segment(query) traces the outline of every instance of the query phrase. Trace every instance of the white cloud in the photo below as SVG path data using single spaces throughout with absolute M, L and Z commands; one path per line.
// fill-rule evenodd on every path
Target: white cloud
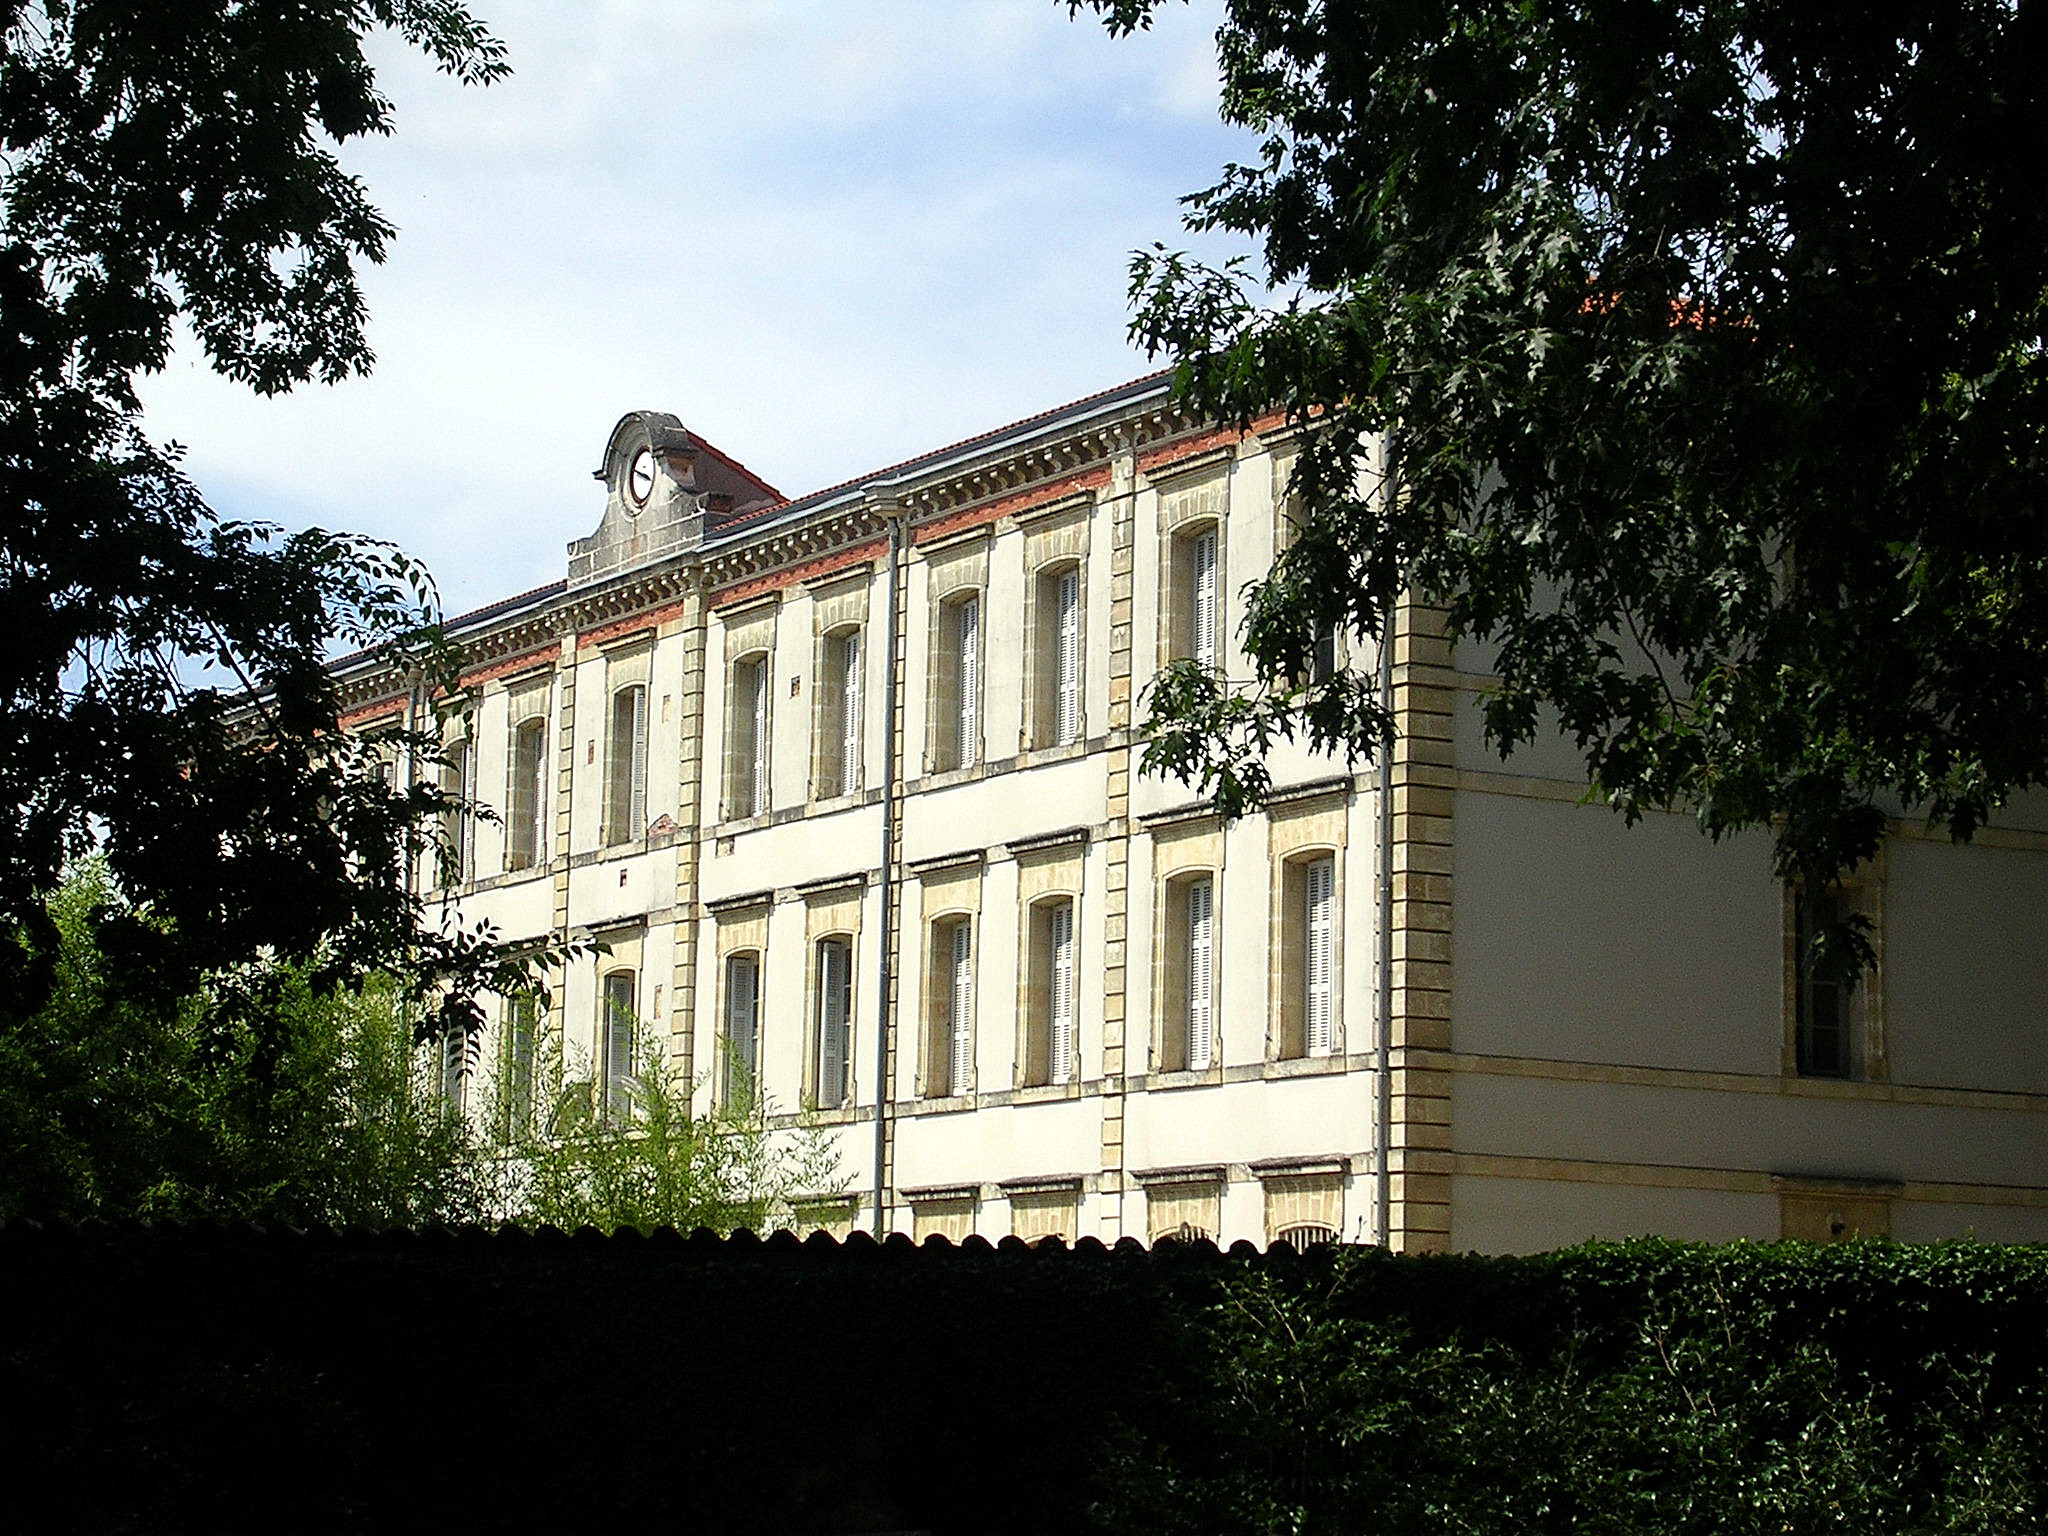
M 395 47 L 379 45 L 380 82 L 399 110 L 395 138 L 349 148 L 346 157 L 402 231 L 387 265 L 366 280 L 380 365 L 372 378 L 262 402 L 213 377 L 185 351 L 146 391 L 154 430 L 188 443 L 193 474 L 224 511 L 297 525 L 316 522 L 395 537 L 434 566 L 453 607 L 471 606 L 560 575 L 564 542 L 587 531 L 599 509 L 589 474 L 612 423 L 628 408 L 666 408 L 793 495 L 1130 378 L 1150 366 L 1125 342 L 1125 266 L 1131 248 L 1176 237 L 1179 195 L 1206 184 L 1245 141 L 1215 124 L 1214 1 L 1166 8 L 1153 32 L 1118 41 L 1049 0 L 699 0 L 691 5 L 623 0 L 564 7 L 541 0 L 478 0 L 512 50 L 515 76 L 488 91 L 463 90 Z

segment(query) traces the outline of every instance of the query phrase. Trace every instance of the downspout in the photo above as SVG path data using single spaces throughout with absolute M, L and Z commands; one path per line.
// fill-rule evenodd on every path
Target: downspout
M 1394 844 L 1392 806 L 1392 762 L 1394 742 L 1390 739 L 1380 743 L 1377 801 L 1379 872 L 1376 1038 L 1378 1069 L 1378 1111 L 1375 1135 L 1379 1245 L 1392 1249 L 1391 1173 L 1390 1168 L 1392 1092 L 1391 1080 L 1393 889 Z M 1391 723 L 1393 707 L 1393 655 L 1400 603 L 1399 595 L 1382 625 L 1378 658 L 1380 701 Z M 1391 469 L 1392 429 L 1380 434 L 1382 510 L 1392 498 Z
M 873 1147 L 873 1234 L 879 1242 L 887 1233 L 887 1154 L 892 981 L 897 937 L 892 920 L 897 789 L 900 747 L 896 716 L 900 666 L 898 594 L 905 525 L 904 508 L 893 500 L 871 494 L 871 505 L 890 524 L 886 601 L 887 654 L 884 687 L 885 725 L 880 873 L 880 942 L 878 946 L 875 1066 L 876 1108 Z

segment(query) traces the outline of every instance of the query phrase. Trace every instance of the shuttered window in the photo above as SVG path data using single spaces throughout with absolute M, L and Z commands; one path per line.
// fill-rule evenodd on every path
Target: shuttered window
M 1303 1015 L 1308 1055 L 1325 1056 L 1333 1050 L 1335 993 L 1334 859 L 1326 857 L 1312 860 L 1304 868 L 1304 980 Z
M 642 836 L 647 823 L 647 785 L 648 697 L 646 684 L 636 684 L 619 689 L 613 694 L 608 745 L 608 773 L 604 839 L 607 845 L 626 844 Z
M 949 1091 L 955 1095 L 971 1091 L 973 1079 L 973 998 L 972 923 L 965 918 L 950 925 L 950 982 L 948 1008 L 949 1063 Z
M 1192 540 L 1191 640 L 1190 657 L 1202 667 L 1215 667 L 1218 659 L 1218 532 L 1212 527 L 1195 534 Z
M 1080 733 L 1082 654 L 1080 572 L 1078 568 L 1070 568 L 1058 575 L 1056 601 L 1055 744 L 1065 745 L 1076 740 Z
M 1048 1036 L 1050 1081 L 1057 1082 L 1072 1081 L 1076 1065 L 1076 1023 L 1074 957 L 1074 902 L 1066 901 L 1056 904 L 1048 913 L 1049 1007 Z
M 862 645 L 860 632 L 853 629 L 838 639 L 839 662 L 838 697 L 838 793 L 851 793 L 859 788 L 861 779 L 862 669 Z
M 1213 880 L 1205 877 L 1188 881 L 1186 895 L 1186 1063 L 1189 1070 L 1204 1070 L 1214 1065 L 1214 947 Z
M 631 970 L 607 972 L 603 980 L 600 1030 L 604 1100 L 604 1112 L 611 1123 L 623 1123 L 632 1113 L 634 1085 L 634 1045 L 637 1021 L 637 978 Z
M 472 877 L 473 842 L 470 806 L 475 797 L 473 745 L 467 740 L 457 740 L 444 747 L 445 761 L 441 769 L 441 788 L 452 803 L 443 814 L 442 828 L 445 840 L 443 883 L 463 884 Z
M 730 683 L 727 805 L 729 819 L 741 819 L 765 813 L 769 808 L 769 745 L 770 717 L 769 658 L 763 655 L 734 663 Z
M 851 953 L 849 940 L 836 937 L 821 939 L 816 946 L 817 979 L 816 1022 L 817 1051 L 815 1083 L 818 1108 L 838 1108 L 848 1098 L 850 1037 L 852 1006 Z
M 725 964 L 725 1039 L 723 1100 L 729 1107 L 745 1110 L 757 1103 L 759 1056 L 759 958 L 755 952 L 729 954 Z
M 954 736 L 953 766 L 963 768 L 973 765 L 979 758 L 980 724 L 980 604 L 978 596 L 969 596 L 955 603 L 952 608 L 956 690 L 953 726 Z
M 509 770 L 506 825 L 507 839 L 506 868 L 517 872 L 546 862 L 549 842 L 546 831 L 547 801 L 546 718 L 538 716 L 519 721 L 513 729 Z
M 505 1022 L 506 1133 L 510 1139 L 520 1139 L 531 1133 L 539 1008 L 537 1000 L 531 996 L 513 997 L 507 1004 Z

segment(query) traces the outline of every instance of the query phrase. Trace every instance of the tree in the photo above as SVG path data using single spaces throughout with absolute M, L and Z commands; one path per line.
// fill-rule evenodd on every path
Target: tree
M 378 1227 L 482 1220 L 493 1213 L 497 1166 L 441 1098 L 419 1090 L 416 1049 L 395 986 L 374 981 L 358 988 L 317 984 L 303 967 L 261 963 L 216 973 L 188 996 L 146 1001 L 118 983 L 97 941 L 111 910 L 147 924 L 122 898 L 99 860 L 87 860 L 49 903 L 58 948 L 48 967 L 54 981 L 44 1002 L 0 1033 L 0 1221 L 162 1218 L 269 1221 Z
M 155 0 L 7 0 L 0 24 L 0 634 L 0 867 L 0 1014 L 33 1008 L 49 992 L 58 945 L 46 903 L 67 863 L 96 848 L 149 922 L 110 908 L 103 942 L 114 981 L 164 1000 L 187 993 L 202 970 L 265 955 L 309 961 L 333 978 L 397 967 L 437 1008 L 422 1029 L 472 1026 L 471 989 L 504 976 L 488 935 L 441 931 L 401 875 L 430 838 L 445 799 L 433 784 L 386 786 L 369 747 L 340 738 L 330 658 L 338 647 L 412 643 L 433 615 L 432 584 L 397 550 L 355 537 L 222 521 L 139 423 L 136 377 L 163 366 L 182 322 L 218 370 L 265 393 L 362 372 L 371 365 L 355 263 L 381 260 L 393 231 L 334 157 L 337 145 L 392 128 L 362 45 L 371 27 L 389 27 L 467 84 L 503 74 L 503 48 L 454 0 L 344 0 L 318 6 L 254 0 L 227 6 L 164 5 Z
M 1232 0 L 1219 35 L 1226 119 L 1259 135 L 1258 155 L 1188 201 L 1187 224 L 1256 239 L 1276 308 L 1242 264 L 1208 270 L 1160 246 L 1133 263 L 1134 335 L 1175 358 L 1181 391 L 1212 416 L 1247 423 L 1277 410 L 1305 431 L 1293 487 L 1305 509 L 1299 536 L 1253 593 L 1244 638 L 1258 675 L 1248 690 L 1182 667 L 1156 686 L 1148 762 L 1200 780 L 1228 812 L 1263 793 L 1258 748 L 1280 734 L 1370 757 L 1392 725 L 1371 678 L 1303 682 L 1316 635 L 1331 625 L 1378 637 L 1406 591 L 1445 608 L 1451 633 L 1495 657 L 1484 727 L 1503 755 L 1553 727 L 1577 742 L 1596 791 L 1632 821 L 1651 808 L 1688 807 L 1711 836 L 1771 826 L 1778 872 L 1816 891 L 1875 852 L 1889 811 L 1908 810 L 1966 839 L 2007 796 L 2048 778 L 2048 211 L 2038 183 L 2048 156 L 2048 9 L 2036 0 L 1973 0 L 1836 15 L 1757 0 L 1585 7 L 1546 0 Z M 1146 24 L 1159 0 L 1078 0 L 1120 32 Z

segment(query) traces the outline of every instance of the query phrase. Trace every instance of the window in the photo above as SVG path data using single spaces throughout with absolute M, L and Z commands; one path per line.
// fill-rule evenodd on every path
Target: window
M 1070 897 L 1040 902 L 1030 909 L 1029 974 L 1027 981 L 1027 1012 L 1022 1083 L 1031 1086 L 1072 1081 L 1077 1073 L 1077 1038 L 1075 972 L 1075 903 Z
M 1215 977 L 1216 959 L 1214 908 L 1215 886 L 1213 877 L 1203 874 L 1175 879 L 1166 887 L 1161 1037 L 1158 1064 L 1161 1071 L 1208 1070 L 1216 1061 Z
M 1215 1177 L 1179 1182 L 1150 1184 L 1146 1190 L 1146 1224 L 1148 1239 L 1155 1243 L 1168 1240 L 1190 1242 L 1205 1239 L 1214 1241 L 1220 1228 L 1221 1184 Z
M 851 941 L 844 936 L 821 938 L 815 946 L 815 1051 L 813 1081 L 816 1108 L 833 1109 L 846 1104 L 850 1091 L 850 1061 L 853 1002 Z
M 822 799 L 857 792 L 862 776 L 862 633 L 857 627 L 826 635 L 822 646 L 820 674 L 817 687 L 816 744 L 813 781 L 815 797 Z
M 758 951 L 728 954 L 724 969 L 724 1049 L 722 1063 L 722 1100 L 729 1107 L 746 1113 L 758 1104 L 760 959 Z
M 636 1085 L 634 1074 L 634 1056 L 637 1027 L 637 977 L 631 970 L 615 970 L 604 975 L 601 992 L 600 1048 L 604 1115 L 613 1125 L 625 1122 L 631 1116 Z
M 506 868 L 510 871 L 525 870 L 547 862 L 551 844 L 546 825 L 548 756 L 546 749 L 547 722 L 543 716 L 532 716 L 517 723 L 512 732 L 506 819 Z
M 617 689 L 612 695 L 607 743 L 607 776 L 604 815 L 604 842 L 609 846 L 632 842 L 642 836 L 647 823 L 648 747 L 648 686 L 637 683 Z
M 445 1104 L 459 1115 L 465 1108 L 469 1061 L 470 1036 L 458 1028 L 442 1035 L 438 1043 L 439 1067 L 438 1091 Z
M 974 1061 L 973 1032 L 973 958 L 971 917 L 946 918 L 931 925 L 929 953 L 925 1093 L 932 1098 L 972 1092 Z
M 473 875 L 473 839 L 471 806 L 475 798 L 474 745 L 465 738 L 446 743 L 440 773 L 441 789 L 451 802 L 442 814 L 443 860 L 437 883 L 449 885 L 466 883 Z
M 1334 855 L 1316 854 L 1283 864 L 1279 897 L 1283 905 L 1280 944 L 1278 1056 L 1285 1058 L 1328 1056 L 1336 1047 L 1336 916 Z
M 1856 978 L 1848 974 L 1839 958 L 1816 955 L 1815 936 L 1820 930 L 1845 924 L 1853 914 L 1846 892 L 1833 889 L 1813 897 L 1797 889 L 1790 894 L 1794 918 L 1794 952 L 1797 969 L 1794 984 L 1794 1025 L 1797 1072 L 1803 1076 L 1849 1078 L 1858 1074 Z
M 1071 1244 L 1080 1230 L 1080 1187 L 1076 1182 L 1039 1188 L 1013 1190 L 1009 1195 L 1011 1234 L 1032 1245 L 1054 1239 Z
M 726 795 L 728 819 L 742 819 L 766 813 L 769 807 L 770 657 L 760 653 L 732 664 L 728 716 Z
M 507 1139 L 522 1139 L 531 1133 L 532 1128 L 539 1007 L 536 997 L 529 995 L 508 999 L 504 1020 L 504 1101 Z
M 977 1202 L 971 1193 L 957 1193 L 940 1196 L 912 1197 L 913 1239 L 921 1243 L 930 1238 L 943 1238 L 956 1245 L 974 1234 Z
M 980 759 L 981 717 L 981 604 L 978 592 L 947 600 L 939 610 L 938 665 L 934 678 L 934 769 L 940 771 L 969 767 Z
M 1265 1211 L 1265 1227 L 1268 1245 L 1285 1243 L 1300 1252 L 1315 1245 L 1338 1242 L 1343 1220 L 1344 1179 L 1341 1172 L 1272 1172 L 1262 1177 Z
M 1070 744 L 1081 737 L 1084 652 L 1081 567 L 1075 563 L 1041 573 L 1037 579 L 1033 625 L 1031 746 L 1041 748 Z
M 1170 541 L 1168 581 L 1169 592 L 1167 650 L 1168 659 L 1190 659 L 1205 668 L 1215 668 L 1220 662 L 1221 566 L 1220 525 L 1206 521 L 1177 531 Z

